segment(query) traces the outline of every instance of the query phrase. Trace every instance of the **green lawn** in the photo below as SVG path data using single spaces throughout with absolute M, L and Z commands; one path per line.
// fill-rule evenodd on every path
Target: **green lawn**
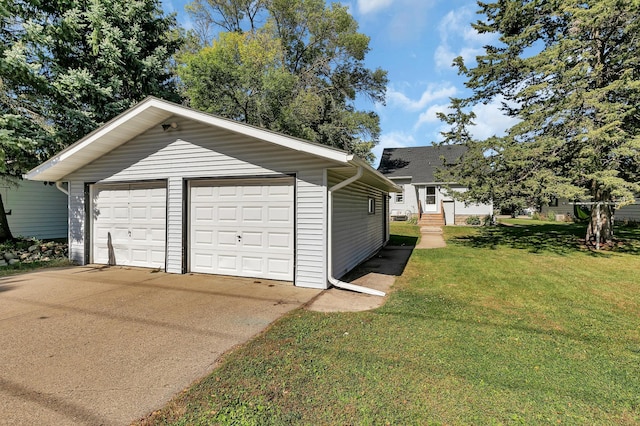
M 447 249 L 416 250 L 386 304 L 378 310 L 361 313 L 327 314 L 299 310 L 285 317 L 253 341 L 226 356 L 220 367 L 148 421 L 157 424 L 233 424 L 254 425 L 314 424 L 639 424 L 640 416 L 640 230 L 623 230 L 625 241 L 616 252 L 596 253 L 582 249 L 578 243 L 583 231 L 580 226 L 532 221 L 491 228 L 445 228 Z M 417 229 L 403 223 L 391 227 L 399 243 L 415 240 Z

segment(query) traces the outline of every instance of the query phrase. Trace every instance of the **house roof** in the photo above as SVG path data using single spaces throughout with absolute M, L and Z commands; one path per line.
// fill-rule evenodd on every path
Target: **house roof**
M 417 184 L 440 183 L 434 176 L 435 170 L 442 167 L 444 163 L 449 164 L 456 163 L 466 150 L 466 147 L 459 145 L 445 145 L 441 146 L 428 146 L 404 148 L 384 148 L 378 169 L 382 174 L 391 179 L 410 178 L 412 183 Z
M 180 116 L 286 148 L 338 163 L 337 166 L 344 165 L 364 168 L 367 176 L 367 180 L 388 191 L 397 189 L 394 183 L 373 168 L 366 162 L 342 150 L 296 138 L 189 108 L 178 104 L 153 97 L 149 97 L 121 114 L 25 174 L 25 179 L 45 181 L 61 181 L 69 174 L 81 168 L 151 128 L 164 124 L 171 116 Z

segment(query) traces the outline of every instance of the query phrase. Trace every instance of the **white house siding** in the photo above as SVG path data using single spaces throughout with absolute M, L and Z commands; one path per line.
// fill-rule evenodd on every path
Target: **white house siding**
M 493 214 L 493 204 L 482 204 L 472 203 L 466 204 L 461 201 L 455 200 L 454 206 L 455 222 L 457 224 L 464 224 L 465 219 L 471 216 L 475 216 L 484 217 Z M 459 192 L 464 192 L 468 189 L 461 187 L 452 187 L 451 190 Z M 450 197 L 449 199 L 454 199 Z
M 255 177 L 271 175 L 292 174 L 296 176 L 296 250 L 295 281 L 296 285 L 326 289 L 326 267 L 323 254 L 324 250 L 326 192 L 323 184 L 324 168 L 334 166 L 331 162 L 318 159 L 309 155 L 222 130 L 180 117 L 173 117 L 167 120 L 178 124 L 178 128 L 164 133 L 160 125 L 152 128 L 90 164 L 64 178 L 71 183 L 73 195 L 70 199 L 70 210 L 79 212 L 84 210 L 84 197 L 78 188 L 83 188 L 85 182 L 123 182 L 168 179 L 167 212 L 167 272 L 182 272 L 183 249 L 182 244 L 184 213 L 184 182 L 189 179 L 231 177 Z M 80 229 L 82 221 L 73 221 L 70 234 L 74 237 L 70 248 L 78 253 L 84 249 L 84 232 Z M 79 259 L 85 257 L 72 252 L 72 256 Z
M 389 213 L 391 214 L 395 213 L 402 214 L 409 212 L 416 215 L 418 211 L 417 202 L 417 193 L 414 186 L 410 183 L 410 179 L 393 179 L 394 183 L 403 188 L 403 198 L 402 202 L 397 202 L 397 193 L 390 193 L 391 197 L 389 201 Z
M 69 258 L 73 263 L 81 264 L 85 264 L 85 248 L 84 244 L 85 228 L 85 186 L 83 182 L 69 182 L 68 190 L 69 192 L 69 242 Z
M 167 189 L 167 243 L 166 266 L 166 271 L 172 273 L 182 273 L 183 269 L 183 251 L 182 251 L 184 224 L 183 210 L 185 204 L 183 200 L 185 196 L 183 178 L 174 176 L 168 178 Z
M 333 230 L 332 234 L 333 258 L 332 272 L 337 279 L 371 256 L 383 246 L 387 239 L 385 223 L 387 219 L 383 206 L 384 198 L 386 194 L 379 190 L 357 181 L 333 193 Z M 329 173 L 329 188 L 345 179 Z M 375 201 L 375 214 L 368 214 L 368 200 L 371 196 Z
M 30 237 L 42 239 L 66 238 L 68 229 L 67 212 L 67 195 L 62 192 L 52 185 L 34 181 L 19 181 L 14 186 L 0 181 L 0 191 L 6 212 L 12 212 L 6 216 L 11 231 L 14 236 Z
M 393 179 L 393 181 L 404 189 L 403 194 L 403 202 L 397 202 L 396 193 L 391 193 L 389 212 L 391 213 L 395 211 L 402 213 L 409 212 L 414 215 L 419 214 L 418 203 L 422 201 L 424 213 L 441 213 L 441 206 L 442 202 L 453 201 L 453 197 L 449 195 L 447 188 L 443 186 L 435 184 L 431 185 L 413 185 L 408 177 L 407 179 Z M 490 204 L 478 204 L 472 203 L 467 205 L 463 202 L 459 201 L 454 201 L 454 215 L 457 216 L 456 223 L 464 222 L 465 218 L 471 216 L 484 216 L 492 214 L 494 207 Z M 436 203 L 434 207 L 434 211 L 426 211 L 424 203 L 425 193 L 425 186 L 436 186 Z M 455 191 L 465 191 L 466 189 L 462 187 L 452 187 L 451 189 Z

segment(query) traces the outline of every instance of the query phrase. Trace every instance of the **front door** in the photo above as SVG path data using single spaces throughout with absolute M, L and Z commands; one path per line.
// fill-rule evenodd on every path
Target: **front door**
M 433 213 L 438 211 L 437 204 L 437 188 L 434 186 L 427 186 L 423 188 L 423 192 L 421 201 L 423 208 L 424 213 Z

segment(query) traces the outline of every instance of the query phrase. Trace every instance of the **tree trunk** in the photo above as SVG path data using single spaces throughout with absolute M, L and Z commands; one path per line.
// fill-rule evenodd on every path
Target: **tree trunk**
M 14 239 L 10 230 L 6 215 L 6 213 L 1 194 L 0 196 L 0 242 L 5 242 Z
M 593 244 L 598 250 L 602 244 L 610 243 L 613 239 L 613 211 L 612 206 L 602 202 L 593 205 L 591 211 L 591 217 L 587 228 L 585 242 L 588 244 Z

